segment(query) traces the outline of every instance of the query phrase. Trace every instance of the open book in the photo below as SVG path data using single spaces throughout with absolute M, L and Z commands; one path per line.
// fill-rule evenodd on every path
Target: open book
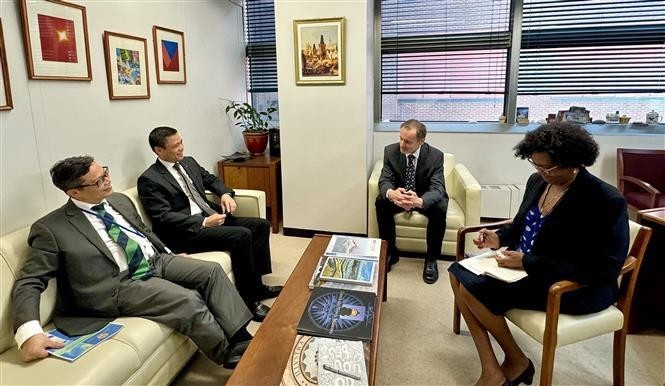
M 57 329 L 49 330 L 46 334 L 49 338 L 65 344 L 63 348 L 52 348 L 48 349 L 49 353 L 57 357 L 71 362 L 77 359 L 83 355 L 88 351 L 102 342 L 117 334 L 123 325 L 116 323 L 109 323 L 97 332 L 85 335 L 69 337 Z
M 522 269 L 499 267 L 495 259 L 496 254 L 502 252 L 490 250 L 480 254 L 461 260 L 459 263 L 467 269 L 477 275 L 485 275 L 510 283 L 520 280 L 526 277 L 527 273 Z

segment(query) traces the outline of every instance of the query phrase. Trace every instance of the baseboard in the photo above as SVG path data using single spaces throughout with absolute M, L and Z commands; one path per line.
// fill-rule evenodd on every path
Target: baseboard
M 367 234 L 355 233 L 348 233 L 334 232 L 322 230 L 301 229 L 297 228 L 291 228 L 283 227 L 283 235 L 286 236 L 307 238 L 311 238 L 316 234 L 330 235 L 337 234 L 341 234 L 345 235 L 363 237 L 367 237 Z

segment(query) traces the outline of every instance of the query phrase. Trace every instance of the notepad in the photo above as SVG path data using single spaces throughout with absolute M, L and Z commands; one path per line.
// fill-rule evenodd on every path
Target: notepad
M 528 276 L 525 270 L 523 269 L 499 267 L 495 259 L 496 253 L 500 253 L 500 251 L 493 251 L 491 250 L 462 260 L 458 262 L 468 270 L 478 275 L 483 275 L 492 277 L 510 283 L 518 281 Z

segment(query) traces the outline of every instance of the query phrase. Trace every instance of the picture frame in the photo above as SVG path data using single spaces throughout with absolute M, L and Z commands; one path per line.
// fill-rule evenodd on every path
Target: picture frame
M 2 24 L 2 20 L 0 17 L 0 110 L 9 110 L 13 109 L 13 105 L 11 91 L 8 68 L 7 62 L 6 51 L 4 41 L 4 34 Z
M 37 80 L 69 80 L 92 81 L 92 76 L 87 24 L 86 7 L 59 0 L 30 1 L 20 0 L 20 5 L 22 20 L 24 44 L 29 78 Z
M 294 50 L 296 85 L 345 85 L 346 60 L 345 55 L 345 18 L 339 18 L 332 18 L 301 20 L 294 20 Z
M 153 39 L 156 75 L 158 84 L 186 84 L 186 72 L 185 53 L 184 32 L 153 25 Z
M 112 100 L 129 99 L 146 99 L 150 98 L 149 72 L 149 66 L 147 56 L 147 39 L 109 31 L 104 31 L 103 38 L 109 98 Z

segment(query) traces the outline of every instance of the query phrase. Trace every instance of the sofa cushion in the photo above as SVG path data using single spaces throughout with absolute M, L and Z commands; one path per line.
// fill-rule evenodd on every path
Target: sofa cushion
M 396 226 L 409 227 L 426 228 L 427 224 L 427 217 L 416 211 L 410 212 L 412 213 L 401 212 L 394 215 L 395 222 Z M 457 229 L 465 225 L 465 221 L 464 213 L 460 206 L 454 199 L 449 200 L 446 218 L 446 229 Z M 410 236 L 404 235 L 406 237 L 424 237 L 420 232 L 417 236 L 408 235 Z M 402 235 L 399 231 L 397 231 L 397 235 Z

